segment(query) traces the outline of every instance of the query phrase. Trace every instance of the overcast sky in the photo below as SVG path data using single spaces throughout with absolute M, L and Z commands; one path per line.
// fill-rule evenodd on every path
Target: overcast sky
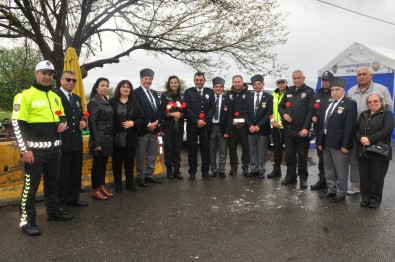
M 284 23 L 288 26 L 290 33 L 286 44 L 277 48 L 279 62 L 287 64 L 290 69 L 285 73 L 291 83 L 290 75 L 295 68 L 304 70 L 309 86 L 315 87 L 317 80 L 317 71 L 345 49 L 355 42 L 359 42 L 366 45 L 386 47 L 395 49 L 395 26 L 352 13 L 323 3 L 315 0 L 278 0 L 280 11 L 288 13 Z M 171 74 L 175 74 L 186 81 L 187 85 L 192 85 L 193 75 L 195 71 L 180 63 L 164 56 L 155 57 L 147 55 L 143 52 L 134 52 L 130 58 L 123 58 L 119 64 L 106 65 L 101 69 L 90 70 L 88 77 L 84 80 L 86 93 L 89 93 L 94 82 L 98 77 L 103 76 L 109 78 L 113 87 L 122 79 L 130 79 L 136 88 L 139 84 L 139 72 L 142 68 L 149 67 L 155 71 L 154 85 L 158 90 Z M 351 0 L 347 1 L 337 0 L 327 0 L 327 2 L 377 18 L 395 23 L 393 12 L 395 8 L 395 0 L 379 0 L 375 1 L 365 0 Z M 232 75 L 241 73 L 235 70 L 227 72 L 226 81 L 226 88 L 230 87 Z M 267 87 L 274 87 L 273 79 L 268 76 L 265 80 Z M 111 53 L 111 46 L 106 46 L 104 51 L 106 55 Z M 246 80 L 252 76 L 243 74 Z M 103 58 L 104 54 L 97 57 Z M 210 86 L 209 81 L 205 85 Z
M 291 83 L 290 75 L 295 68 L 304 70 L 309 86 L 315 87 L 317 80 L 317 71 L 345 49 L 355 42 L 367 45 L 384 47 L 395 49 L 395 25 L 384 23 L 331 6 L 315 0 L 277 0 L 280 6 L 279 11 L 287 13 L 285 23 L 289 29 L 288 41 L 285 45 L 277 47 L 278 62 L 287 64 L 290 68 L 285 74 Z M 190 86 L 193 84 L 193 75 L 195 71 L 179 62 L 164 56 L 149 56 L 144 52 L 140 51 L 132 53 L 130 58 L 124 57 L 119 64 L 106 65 L 102 68 L 93 69 L 88 72 L 88 77 L 84 79 L 85 93 L 90 93 L 93 84 L 97 78 L 102 76 L 109 78 L 111 86 L 115 86 L 121 79 L 130 79 L 136 88 L 139 84 L 139 70 L 148 67 L 155 71 L 154 88 L 158 89 L 162 87 L 169 75 L 176 74 Z M 346 1 L 338 0 L 324 0 L 327 2 L 393 23 L 395 23 L 395 18 L 394 14 L 395 0 L 350 0 Z M 106 39 L 103 51 L 91 60 L 106 58 L 117 53 L 118 50 L 114 51 L 114 45 L 110 39 Z M 223 76 L 226 80 L 225 87 L 229 88 L 231 84 L 231 76 L 241 72 L 234 70 Z M 265 80 L 266 88 L 274 87 L 274 80 L 267 76 Z M 250 79 L 250 75 L 242 74 L 246 81 Z M 207 80 L 206 86 L 211 86 L 211 79 Z

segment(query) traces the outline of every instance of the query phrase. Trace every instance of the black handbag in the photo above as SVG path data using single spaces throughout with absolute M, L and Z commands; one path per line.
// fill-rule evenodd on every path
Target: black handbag
M 372 159 L 385 160 L 389 160 L 390 156 L 390 145 L 379 142 L 380 143 L 370 145 L 365 147 L 364 150 L 364 154 L 366 158 Z

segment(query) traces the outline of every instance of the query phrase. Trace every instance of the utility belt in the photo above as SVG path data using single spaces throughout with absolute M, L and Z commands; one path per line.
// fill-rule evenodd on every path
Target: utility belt
M 245 127 L 246 123 L 245 125 L 245 119 L 243 118 L 234 118 L 233 121 L 237 124 L 233 126 L 236 128 L 240 128 Z

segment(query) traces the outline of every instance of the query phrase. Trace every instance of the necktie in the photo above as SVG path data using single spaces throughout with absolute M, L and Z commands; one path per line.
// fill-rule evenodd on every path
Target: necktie
M 256 94 L 256 100 L 254 109 L 254 113 L 255 115 L 259 107 L 259 94 Z
M 200 98 L 202 98 L 202 94 L 203 96 L 201 89 L 199 92 Z
M 219 101 L 220 97 L 221 96 L 217 95 L 216 102 L 216 108 L 214 116 L 215 121 L 216 120 L 218 120 L 219 116 Z
M 156 106 L 152 95 L 150 91 L 148 90 L 147 89 L 148 96 L 151 103 L 151 106 L 154 111 L 155 113 L 156 111 Z
M 324 123 L 324 130 L 326 134 L 327 127 L 329 120 L 330 117 L 334 108 L 334 106 L 337 102 L 338 101 L 334 100 L 329 108 L 329 109 L 326 116 Z
M 70 104 L 73 105 L 73 99 L 72 94 L 69 93 L 68 95 L 68 99 Z

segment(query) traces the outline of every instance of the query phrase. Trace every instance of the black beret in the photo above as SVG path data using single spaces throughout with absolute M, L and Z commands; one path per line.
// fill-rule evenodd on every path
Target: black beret
M 140 78 L 144 78 L 144 77 L 148 76 L 152 78 L 154 77 L 154 71 L 148 68 L 141 70 L 140 73 Z
M 346 86 L 346 84 L 347 80 L 343 78 L 339 77 L 334 77 L 330 79 L 329 82 L 330 87 L 338 86 L 339 87 L 345 88 Z
M 261 81 L 259 82 L 264 83 L 264 77 L 262 75 L 256 74 L 258 75 L 253 75 L 255 76 L 251 77 L 251 84 L 253 84 L 257 81 Z
M 212 79 L 213 86 L 218 85 L 216 84 L 221 84 L 223 87 L 225 83 L 225 80 L 223 78 L 219 77 L 216 77 Z

